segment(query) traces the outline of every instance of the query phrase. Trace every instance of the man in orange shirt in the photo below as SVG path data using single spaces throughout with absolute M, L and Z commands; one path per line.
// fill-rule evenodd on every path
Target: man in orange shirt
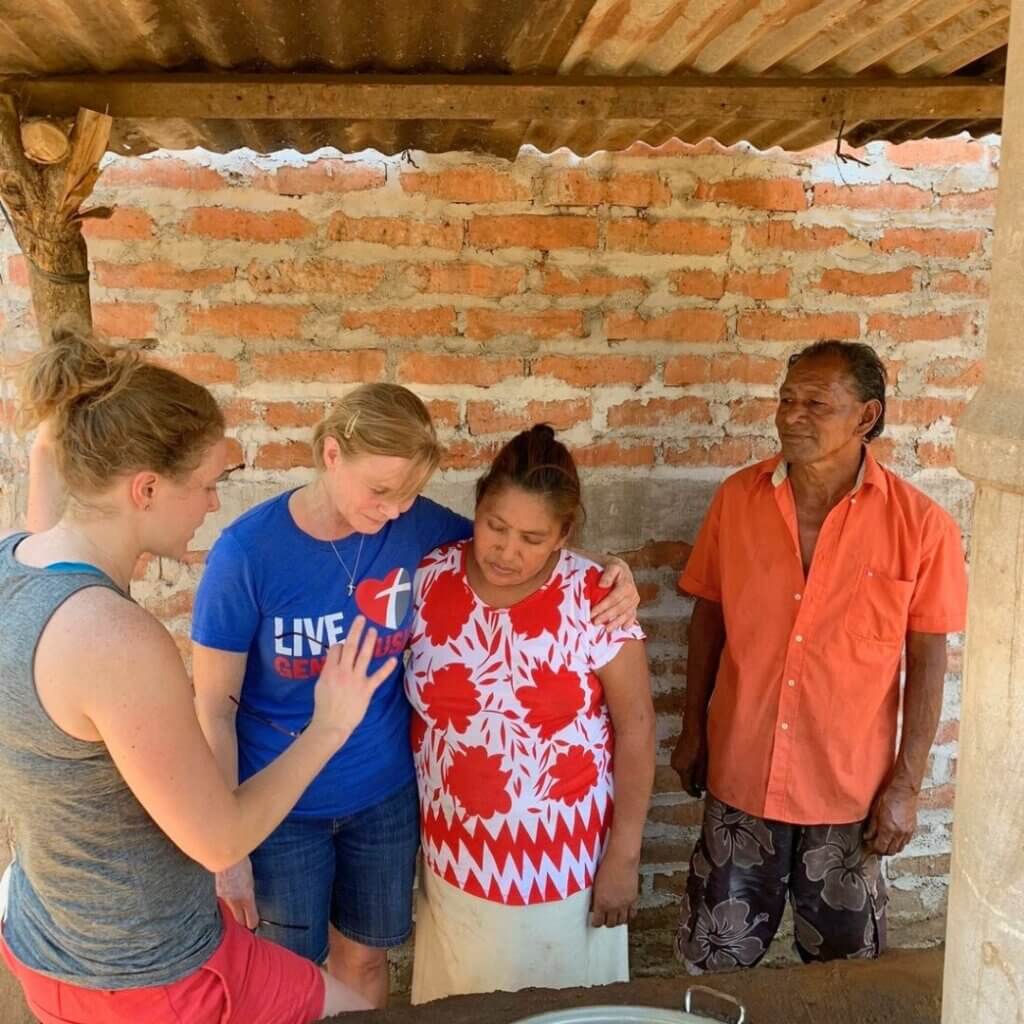
M 692 856 L 676 951 L 691 973 L 752 966 L 762 958 L 775 934 L 788 896 L 793 903 L 797 951 L 805 961 L 877 956 L 885 944 L 885 894 L 880 857 L 901 852 L 916 830 L 918 797 L 941 711 L 946 661 L 946 634 L 964 629 L 967 581 L 959 528 L 940 506 L 875 461 L 868 445 L 884 428 L 886 372 L 875 351 L 863 344 L 824 341 L 791 356 L 775 416 L 782 454 L 731 475 L 716 493 L 679 585 L 697 598 L 690 626 L 684 728 L 671 759 L 685 790 L 697 796 L 707 789 L 704 827 Z M 901 656 L 906 650 L 903 726 L 897 749 Z

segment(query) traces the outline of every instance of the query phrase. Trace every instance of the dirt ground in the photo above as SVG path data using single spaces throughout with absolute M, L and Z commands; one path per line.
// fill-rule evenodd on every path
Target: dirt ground
M 740 999 L 746 1007 L 748 1024 L 939 1024 L 943 950 L 934 949 L 920 952 L 891 952 L 878 961 L 850 961 L 810 967 L 767 968 L 715 977 L 711 985 Z M 398 1007 L 373 1014 L 351 1014 L 331 1019 L 346 1024 L 504 1024 L 532 1015 L 560 1008 L 602 1004 L 645 1005 L 681 1009 L 687 978 L 644 979 L 597 989 L 549 990 L 533 989 L 522 992 L 457 997 L 414 1008 Z
M 876 962 L 854 961 L 811 967 L 764 968 L 714 978 L 712 986 L 738 997 L 745 1005 L 749 1024 L 939 1024 L 942 963 L 942 949 L 917 952 L 892 952 Z M 597 989 L 549 990 L 533 989 L 522 992 L 458 997 L 419 1007 L 399 1007 L 372 1014 L 351 1014 L 332 1018 L 338 1024 L 509 1024 L 527 1016 L 559 1008 L 601 1004 L 647 1005 L 680 1009 L 688 979 L 646 979 Z M 0 966 L 0 1023 L 5 1024 L 33 1024 L 34 1018 L 25 1010 L 20 991 L 10 974 Z

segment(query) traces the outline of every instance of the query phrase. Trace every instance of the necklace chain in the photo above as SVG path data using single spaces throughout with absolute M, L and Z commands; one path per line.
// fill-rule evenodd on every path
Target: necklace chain
M 351 597 L 355 590 L 356 586 L 355 582 L 366 534 L 362 534 L 355 562 L 355 571 L 350 571 L 347 565 L 340 555 L 333 541 L 329 541 L 330 546 L 334 552 L 337 559 L 345 570 L 349 577 L 349 582 L 347 586 L 348 595 Z

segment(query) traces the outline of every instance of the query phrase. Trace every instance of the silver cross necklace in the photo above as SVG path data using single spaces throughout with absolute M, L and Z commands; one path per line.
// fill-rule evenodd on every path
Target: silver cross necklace
M 350 571 L 347 565 L 341 557 L 333 541 L 329 541 L 331 547 L 340 563 L 349 577 L 349 582 L 347 586 L 348 595 L 351 597 L 356 589 L 356 576 L 358 573 L 358 568 L 365 539 L 365 535 L 361 535 L 360 545 L 359 546 L 355 563 L 355 572 Z

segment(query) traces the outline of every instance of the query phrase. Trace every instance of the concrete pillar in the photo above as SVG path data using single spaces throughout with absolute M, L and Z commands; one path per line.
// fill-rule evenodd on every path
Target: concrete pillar
M 1020 1024 L 1024 1019 L 1024 287 L 1021 276 L 1024 265 L 1024 0 L 1013 0 L 988 327 L 985 380 L 964 415 L 957 434 L 957 466 L 976 485 L 965 671 L 943 998 L 942 1024 Z

